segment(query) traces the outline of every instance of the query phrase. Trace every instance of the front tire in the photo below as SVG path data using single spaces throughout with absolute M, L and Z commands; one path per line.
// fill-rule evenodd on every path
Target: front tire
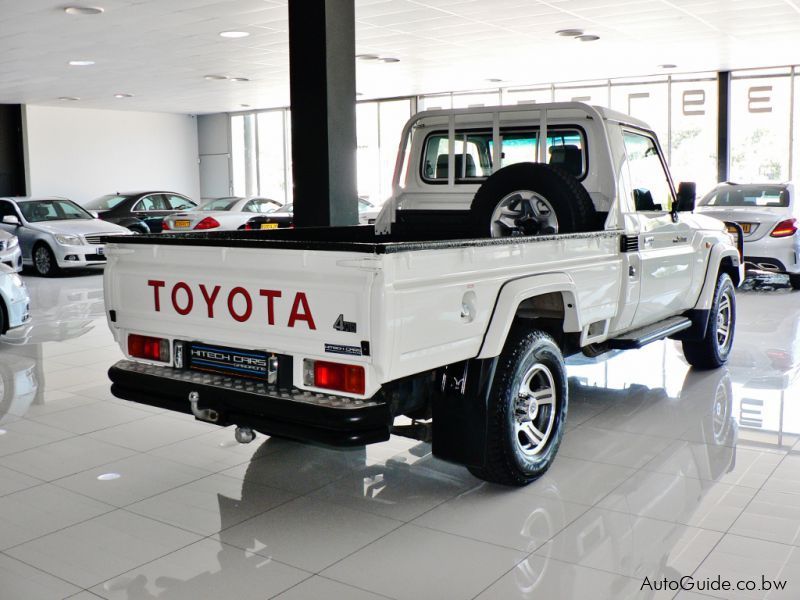
M 735 327 L 736 315 L 735 288 L 729 276 L 725 273 L 719 273 L 714 297 L 706 331 L 704 336 L 700 341 L 684 340 L 682 344 L 684 355 L 689 364 L 698 369 L 711 369 L 720 367 L 727 362 L 732 347 Z
M 55 256 L 50 248 L 45 243 L 40 243 L 33 249 L 33 266 L 38 275 L 45 277 L 51 277 L 57 275 L 60 270 L 56 261 Z
M 512 331 L 499 360 L 488 408 L 486 463 L 483 467 L 469 469 L 477 478 L 500 484 L 518 486 L 525 485 L 542 476 L 552 464 L 563 436 L 568 404 L 565 366 L 561 352 L 551 336 L 543 331 L 516 327 Z

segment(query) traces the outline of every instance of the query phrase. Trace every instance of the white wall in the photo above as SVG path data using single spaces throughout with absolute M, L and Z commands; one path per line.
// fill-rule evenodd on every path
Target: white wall
M 203 199 L 227 196 L 232 194 L 230 135 L 230 116 L 226 112 L 217 114 L 203 115 L 197 117 L 198 141 L 200 160 L 200 192 Z
M 27 105 L 23 114 L 25 134 L 28 192 L 32 196 L 59 195 L 82 203 L 107 193 L 155 189 L 179 192 L 199 200 L 198 141 L 196 119 L 189 115 L 55 107 Z

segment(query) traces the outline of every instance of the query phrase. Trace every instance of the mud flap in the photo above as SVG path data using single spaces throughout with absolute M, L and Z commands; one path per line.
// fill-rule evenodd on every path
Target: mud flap
M 443 369 L 439 388 L 434 396 L 432 410 L 433 434 L 433 454 L 438 458 L 467 466 L 482 467 L 486 461 L 488 399 L 491 389 L 498 358 L 494 357 L 489 359 L 474 359 L 449 365 Z

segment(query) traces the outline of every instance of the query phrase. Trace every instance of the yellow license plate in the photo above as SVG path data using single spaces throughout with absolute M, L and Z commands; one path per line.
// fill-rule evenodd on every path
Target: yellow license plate
M 263 223 L 260 225 L 260 229 L 264 230 L 265 229 L 273 229 L 278 228 L 278 223 Z
M 191 224 L 191 220 L 176 220 L 175 223 L 175 227 L 180 228 L 189 228 Z

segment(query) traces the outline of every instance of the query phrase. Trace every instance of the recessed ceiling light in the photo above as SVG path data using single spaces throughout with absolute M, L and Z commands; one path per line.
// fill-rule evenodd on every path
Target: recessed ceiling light
M 583 35 L 584 31 L 581 29 L 562 29 L 562 30 L 555 31 L 556 35 L 567 37 L 577 37 Z
M 89 60 L 72 60 L 67 63 L 71 66 L 90 66 L 95 64 L 95 61 Z
M 122 476 L 118 473 L 111 472 L 109 473 L 105 473 L 98 476 L 97 475 L 97 480 L 104 481 L 110 481 L 115 480 L 120 478 Z
M 228 38 L 233 39 L 242 38 L 250 36 L 250 32 L 240 31 L 223 31 L 218 34 L 224 38 Z
M 583 35 L 580 35 L 575 38 L 583 42 L 589 42 L 596 41 L 600 39 L 600 37 L 596 35 L 587 34 Z
M 364 61 L 371 61 L 378 60 L 379 56 L 372 54 L 359 54 L 361 55 L 356 55 L 356 59 Z
M 677 66 L 678 65 L 666 63 L 668 64 L 663 64 L 659 65 L 660 68 L 665 69 L 675 69 Z
M 0 435 L 3 435 L 7 433 L 7 430 L 3 429 L 0 429 Z
M 71 6 L 70 6 L 64 8 L 64 12 L 71 15 L 93 15 L 102 14 L 104 11 L 104 9 L 100 7 Z
M 204 75 L 204 79 L 209 80 L 227 80 L 228 76 L 224 75 L 212 74 L 208 75 Z
M 228 77 L 229 81 L 234 82 L 249 82 L 250 80 L 249 78 L 241 77 Z
M 360 92 L 356 92 L 356 96 L 359 97 L 363 96 L 364 94 Z
M 79 97 L 69 96 L 62 96 L 57 98 L 59 99 L 57 100 L 64 101 L 77 101 L 81 99 Z
M 498 83 L 503 81 L 502 79 L 498 78 L 486 78 L 486 81 L 492 83 Z
M 114 94 L 114 98 L 121 99 L 129 98 L 133 97 L 133 95 L 128 93 L 116 93 L 118 94 Z
M 243 108 L 249 108 L 252 106 L 248 104 L 240 104 L 240 107 Z
M 383 57 L 379 58 L 379 60 L 384 63 L 395 63 L 400 62 L 400 58 L 390 57 Z

